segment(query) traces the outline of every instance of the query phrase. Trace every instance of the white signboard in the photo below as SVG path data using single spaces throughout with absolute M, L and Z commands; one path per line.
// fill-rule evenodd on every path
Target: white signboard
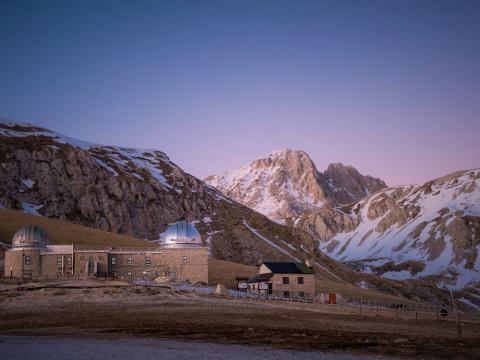
M 260 283 L 259 285 L 259 289 L 262 290 L 268 290 L 269 288 L 268 283 Z
M 248 288 L 248 284 L 244 282 L 239 282 L 238 285 L 238 289 L 246 289 Z

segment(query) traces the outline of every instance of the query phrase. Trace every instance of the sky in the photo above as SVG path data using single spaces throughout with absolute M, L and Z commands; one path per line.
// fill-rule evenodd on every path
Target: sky
M 420 183 L 456 170 L 480 167 L 480 1 L 408 1 L 340 1 L 227 0 L 217 1 L 119 1 L 42 1 L 0 0 L 0 115 L 20 121 L 30 122 L 73 137 L 98 143 L 160 149 L 185 170 L 200 178 L 244 165 L 274 150 L 289 148 L 306 150 L 322 172 L 332 161 L 353 165 L 361 172 L 382 178 L 390 185 Z

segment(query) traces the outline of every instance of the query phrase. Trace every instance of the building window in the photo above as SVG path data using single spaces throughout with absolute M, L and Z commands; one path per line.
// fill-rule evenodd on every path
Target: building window
M 57 256 L 57 258 L 56 262 L 57 266 L 62 266 L 63 262 L 62 256 Z
M 159 271 L 155 271 L 155 276 L 158 277 L 160 276 L 160 272 Z
M 116 257 L 112 257 L 111 259 L 111 263 L 112 265 L 116 265 Z
M 187 264 L 187 256 L 182 256 L 182 264 Z
M 67 266 L 71 266 L 72 264 L 72 258 L 69 256 L 68 256 L 64 259 L 66 260 L 66 264 Z
M 302 277 L 298 277 L 298 284 L 304 284 L 304 278 Z
M 128 271 L 127 274 L 128 277 L 132 277 L 132 271 Z
M 169 272 L 169 277 L 176 278 L 176 272 Z
M 303 298 L 304 296 L 305 298 L 305 293 L 303 292 L 299 292 L 299 297 Z
M 283 293 L 283 297 L 288 298 L 290 294 L 289 295 L 289 291 L 284 291 Z
M 26 255 L 24 258 L 24 265 L 31 265 L 31 257 L 30 255 Z
M 146 266 L 150 266 L 151 265 L 151 261 L 150 257 L 146 257 L 145 260 L 145 264 Z
M 289 277 L 283 277 L 283 284 L 289 284 Z
M 103 256 L 98 256 L 98 260 L 101 261 L 103 260 Z
M 84 256 L 80 256 L 80 260 L 85 260 L 85 257 Z
M 128 257 L 127 260 L 127 265 L 132 265 L 133 263 L 133 258 L 132 257 Z

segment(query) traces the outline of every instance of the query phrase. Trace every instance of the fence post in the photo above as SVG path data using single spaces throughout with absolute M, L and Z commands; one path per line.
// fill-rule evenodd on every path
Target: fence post
M 459 337 L 461 338 L 463 335 L 463 330 L 461 320 L 461 313 L 458 313 L 457 326 L 457 332 Z
M 398 318 L 398 308 L 396 304 L 395 306 L 395 320 L 399 319 Z

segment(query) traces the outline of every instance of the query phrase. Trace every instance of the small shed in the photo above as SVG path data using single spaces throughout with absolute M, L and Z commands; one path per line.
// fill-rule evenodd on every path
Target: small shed
M 222 284 L 218 284 L 215 289 L 214 294 L 220 296 L 227 296 L 228 294 L 228 289 L 223 285 Z
M 342 298 L 341 294 L 333 292 L 323 292 L 317 295 L 317 301 L 323 304 L 337 304 L 340 300 Z

